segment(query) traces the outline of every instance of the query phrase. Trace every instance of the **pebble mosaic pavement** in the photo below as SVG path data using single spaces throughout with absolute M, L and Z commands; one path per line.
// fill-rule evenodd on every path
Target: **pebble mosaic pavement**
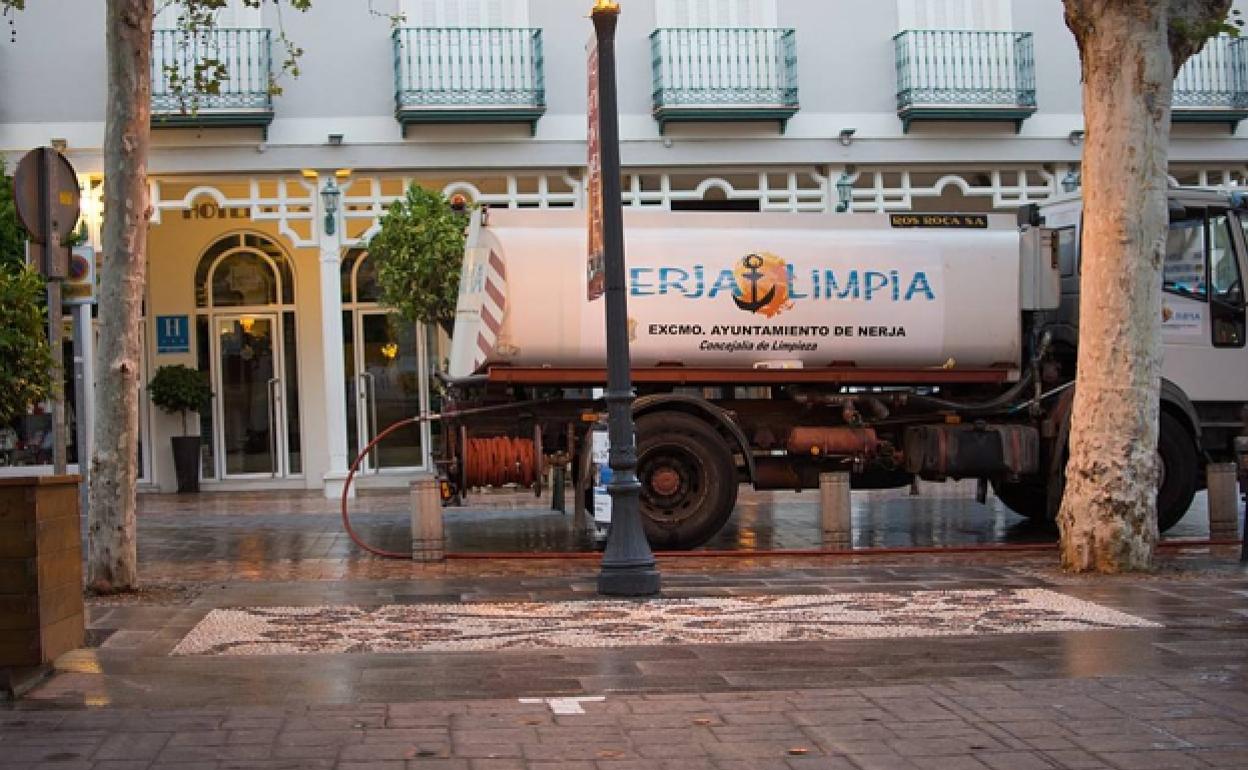
M 817 596 L 756 596 L 616 601 L 429 603 L 379 606 L 251 607 L 212 610 L 170 653 L 174 655 L 213 655 L 238 656 L 337 653 L 452 652 L 634 646 L 669 644 L 724 644 L 1053 632 L 1119 628 L 1159 628 L 1160 624 L 1045 589 L 1002 589 L 980 590 L 928 590 L 882 593 L 846 593 Z

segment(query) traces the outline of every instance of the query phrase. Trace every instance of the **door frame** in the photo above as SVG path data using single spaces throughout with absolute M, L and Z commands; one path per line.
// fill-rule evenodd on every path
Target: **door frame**
M 374 437 L 374 430 L 368 413 L 361 405 L 365 400 L 364 377 L 368 376 L 364 366 L 364 320 L 366 316 L 392 317 L 396 314 L 372 303 L 350 303 L 347 308 L 351 315 L 353 368 L 355 403 L 347 406 L 354 413 L 347 416 L 356 422 L 356 446 L 352 448 L 356 457 Z M 374 476 L 385 475 L 404 475 L 428 470 L 431 466 L 431 449 L 432 431 L 428 420 L 420 423 L 421 464 L 415 466 L 375 467 L 371 457 L 366 457 L 360 467 L 361 472 Z M 422 414 L 428 412 L 430 403 L 429 382 L 429 373 L 425 364 L 427 357 L 427 342 L 425 324 L 414 323 L 418 369 L 419 409 Z M 384 430 L 386 426 L 376 425 L 376 430 Z M 371 405 L 375 414 L 375 395 Z M 352 271 L 353 275 L 358 268 L 358 263 Z
M 288 423 L 285 394 L 286 377 L 282 309 L 267 306 L 251 309 L 231 307 L 228 312 L 214 312 L 209 314 L 210 348 L 213 387 L 218 396 L 212 400 L 214 435 L 213 451 L 217 480 L 226 481 L 293 478 L 300 474 L 289 474 L 287 438 Z M 236 321 L 243 318 L 266 319 L 271 323 L 274 375 L 266 385 L 271 432 L 270 447 L 273 454 L 273 470 L 268 473 L 244 473 L 234 474 L 227 471 L 223 408 L 224 392 L 222 378 L 220 321 Z

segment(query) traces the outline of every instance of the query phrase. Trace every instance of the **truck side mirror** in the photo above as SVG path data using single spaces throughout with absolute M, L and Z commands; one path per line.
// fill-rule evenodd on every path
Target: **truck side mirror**
M 1017 224 L 1020 228 L 1028 226 L 1037 227 L 1044 224 L 1044 219 L 1040 214 L 1039 205 L 1032 203 L 1020 206 L 1017 210 Z

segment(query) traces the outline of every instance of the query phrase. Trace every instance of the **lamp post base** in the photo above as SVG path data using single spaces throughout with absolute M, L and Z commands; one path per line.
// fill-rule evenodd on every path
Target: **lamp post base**
M 622 596 L 653 596 L 660 592 L 660 574 L 652 564 L 647 566 L 624 566 L 616 567 L 604 565 L 598 576 L 598 593 L 603 595 Z

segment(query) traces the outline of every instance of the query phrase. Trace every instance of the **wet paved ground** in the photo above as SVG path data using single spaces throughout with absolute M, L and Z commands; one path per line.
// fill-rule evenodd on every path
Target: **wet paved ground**
M 249 494 L 151 495 L 140 498 L 140 551 L 149 579 L 214 579 L 286 565 L 288 578 L 366 577 L 377 574 L 374 561 L 352 543 L 342 528 L 337 500 L 325 500 L 319 493 L 266 492 Z M 921 496 L 912 497 L 904 491 L 858 492 L 853 494 L 854 548 L 963 546 L 1054 543 L 1057 537 L 1056 529 L 1019 517 L 990 496 L 987 505 L 975 503 L 973 483 L 923 484 Z M 449 552 L 466 555 L 499 552 L 595 552 L 594 539 L 584 522 L 550 509 L 528 492 L 471 496 L 466 507 L 444 509 Z M 732 520 L 701 550 L 748 551 L 820 549 L 818 502 L 816 493 L 752 492 L 743 488 Z M 388 551 L 410 551 L 408 500 L 405 491 L 368 491 L 350 503 L 352 523 L 366 542 Z M 1166 534 L 1167 539 L 1207 538 L 1208 516 L 1203 492 L 1183 520 Z
M 56 676 L 11 710 L 0 710 L 0 768 L 122 769 L 131 768 L 452 768 L 462 770 L 798 769 L 1173 768 L 1248 768 L 1248 577 L 1229 548 L 1168 549 L 1157 575 L 1091 578 L 1062 575 L 1053 552 L 898 556 L 660 558 L 665 597 L 853 597 L 932 590 L 1043 589 L 1153 622 L 1157 627 L 890 639 L 841 639 L 471 652 L 337 653 L 246 656 L 170 656 L 172 649 L 213 610 L 234 607 L 391 606 L 518 601 L 581 601 L 595 598 L 596 559 L 464 560 L 431 565 L 379 560 L 357 553 L 338 529 L 331 504 L 309 496 L 144 497 L 139 527 L 144 594 L 90 600 L 91 648 L 61 657 Z M 906 521 L 898 510 L 922 502 L 858 499 L 856 544 L 1024 542 L 1014 516 L 951 497 L 934 508 L 935 520 Z M 515 496 L 491 499 L 490 508 L 450 516 L 452 548 L 510 551 L 585 545 L 563 516 L 522 510 Z M 734 533 L 711 547 L 817 547 L 814 499 L 777 496 L 744 501 Z M 404 549 L 408 530 L 401 497 L 378 495 L 359 500 L 361 527 L 382 546 Z

